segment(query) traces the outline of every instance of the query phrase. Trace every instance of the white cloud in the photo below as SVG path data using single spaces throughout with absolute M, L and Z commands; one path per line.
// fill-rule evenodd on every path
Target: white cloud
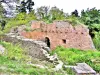
M 41 6 L 45 6 L 43 5 L 47 6 L 51 6 L 49 7 L 56 6 L 59 8 L 64 10 L 64 12 L 68 12 L 69 13 L 75 10 L 76 8 L 79 12 L 83 9 L 84 9 L 96 7 L 98 10 L 100 7 L 100 0 L 34 0 L 35 4 L 34 8 L 40 7 Z

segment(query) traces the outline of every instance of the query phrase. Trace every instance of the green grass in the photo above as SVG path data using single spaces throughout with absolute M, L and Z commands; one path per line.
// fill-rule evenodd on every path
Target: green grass
M 95 33 L 95 37 L 93 39 L 94 44 L 97 50 L 100 51 L 100 31 Z
M 91 50 L 85 51 L 80 50 L 71 48 L 72 49 L 68 49 L 63 47 L 58 47 L 51 53 L 57 53 L 59 58 L 61 59 L 59 60 L 61 60 L 67 65 L 76 65 L 76 63 L 83 63 L 84 62 L 91 66 L 92 68 L 98 72 L 100 72 L 100 63 L 97 62 L 100 62 L 100 52 L 99 51 L 95 51 Z
M 37 68 L 35 67 L 33 67 L 24 63 L 25 62 L 20 62 L 8 59 L 6 56 L 0 56 L 0 66 L 3 67 L 1 66 L 6 67 L 4 70 L 1 68 L 0 69 L 1 72 L 5 73 L 9 72 L 12 73 L 21 74 L 19 73 L 26 74 L 32 75 L 30 74 L 35 75 L 41 75 L 46 73 L 46 70 Z
M 21 45 L 14 45 L 10 43 L 4 42 L 1 41 L 0 44 L 2 44 L 6 49 L 5 54 L 2 56 L 0 56 L 0 64 L 1 68 L 2 66 L 6 68 L 7 69 L 3 70 L 1 69 L 0 71 L 4 72 L 3 73 L 7 72 L 14 73 L 12 72 L 16 73 L 31 74 L 31 73 L 36 75 L 40 75 L 38 74 L 40 73 L 44 73 L 45 71 L 44 70 L 33 67 L 26 64 L 25 65 L 26 59 L 24 52 L 20 46 Z M 38 72 L 39 70 L 39 73 Z
M 18 61 L 12 60 L 7 58 L 9 57 L 4 56 L 0 56 L 0 73 L 8 74 L 21 75 L 27 75 L 25 74 L 30 75 L 64 75 L 61 71 L 55 72 L 52 70 L 46 69 L 42 69 L 34 66 L 28 65 L 24 62 L 20 61 Z M 2 67 L 3 67 L 3 68 L 2 69 Z
M 0 44 L 4 46 L 6 49 L 4 55 L 5 55 L 10 59 L 16 60 L 20 60 L 26 58 L 28 56 L 26 55 L 25 54 L 25 53 L 19 44 L 14 45 L 10 43 L 2 41 L 0 41 Z
M 66 71 L 68 75 L 76 75 L 74 71 L 75 70 L 70 69 L 72 68 L 68 68 L 64 70 Z
M 0 41 L 0 44 L 4 46 L 6 49 L 4 54 L 2 55 L 0 55 L 0 73 L 8 74 L 12 75 L 11 74 L 17 75 L 15 74 L 20 75 L 26 75 L 24 74 L 31 75 L 63 75 L 63 73 L 61 72 L 55 72 L 52 70 L 50 65 L 52 64 L 48 65 L 50 64 L 45 64 L 45 63 L 42 65 L 47 66 L 48 66 L 49 69 L 42 69 L 38 67 L 33 66 L 26 64 L 28 61 L 31 61 L 31 59 L 28 58 L 28 55 L 25 55 L 24 51 L 23 50 L 20 46 L 21 45 L 14 45 L 10 43 L 2 41 Z M 39 61 L 34 64 L 37 64 L 42 63 L 42 61 Z M 35 62 L 35 60 L 32 60 L 33 61 L 31 62 Z
M 13 20 L 8 20 L 7 25 L 6 23 L 5 29 L 0 33 L 8 33 L 11 29 L 12 28 L 17 26 L 24 25 L 28 24 L 30 22 L 27 20 L 19 20 L 11 19 Z M 1 28 L 0 27 L 0 29 L 1 29 Z

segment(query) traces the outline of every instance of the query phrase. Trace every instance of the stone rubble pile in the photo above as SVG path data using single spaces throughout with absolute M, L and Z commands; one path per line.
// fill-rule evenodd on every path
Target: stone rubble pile
M 48 48 L 46 44 L 47 43 L 42 42 L 44 41 L 39 41 L 31 39 L 24 38 L 23 36 L 19 36 L 14 34 L 15 33 L 11 33 L 7 34 L 4 36 L 3 37 L 1 40 L 13 43 L 14 44 L 20 44 L 23 49 L 27 51 L 27 55 L 28 54 L 33 58 L 31 59 L 37 58 L 43 60 L 45 60 L 49 62 L 54 63 L 55 67 L 54 69 L 57 70 L 61 69 L 63 65 L 63 62 L 62 62 L 58 59 L 57 54 L 51 55 L 49 54 L 50 50 L 49 46 Z

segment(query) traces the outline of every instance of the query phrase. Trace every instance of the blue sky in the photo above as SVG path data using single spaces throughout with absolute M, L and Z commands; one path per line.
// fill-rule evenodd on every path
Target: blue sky
M 100 9 L 100 0 L 34 0 L 35 4 L 34 8 L 40 7 L 41 6 L 45 6 L 43 5 L 48 6 L 53 7 L 51 6 L 56 6 L 60 9 L 63 9 L 65 13 L 66 12 L 67 13 L 68 12 L 69 13 L 76 9 L 80 12 L 83 8 L 84 9 L 96 7 L 98 9 Z

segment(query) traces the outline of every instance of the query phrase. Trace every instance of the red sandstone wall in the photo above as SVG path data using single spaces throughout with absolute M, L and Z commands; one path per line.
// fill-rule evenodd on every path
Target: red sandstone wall
M 84 26 L 83 25 L 79 25 L 74 27 L 67 22 L 55 22 L 51 24 L 46 25 L 45 23 L 37 22 L 33 22 L 32 25 L 33 30 L 35 28 L 41 28 L 42 30 L 42 31 L 26 32 L 25 31 L 22 35 L 28 38 L 30 38 L 38 40 L 42 40 L 46 37 L 48 37 L 50 39 L 51 49 L 53 49 L 60 45 L 68 48 L 72 48 L 85 49 L 83 50 L 88 49 L 94 49 L 92 41 L 90 36 L 89 35 L 88 29 Z M 63 40 L 66 40 L 66 43 L 63 42 Z

